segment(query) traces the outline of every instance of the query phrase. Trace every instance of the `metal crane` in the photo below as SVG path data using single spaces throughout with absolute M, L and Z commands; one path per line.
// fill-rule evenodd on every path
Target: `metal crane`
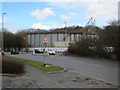
M 92 16 L 86 24 L 84 28 L 83 29 L 83 36 L 81 37 L 85 38 L 86 34 L 86 32 L 89 32 L 91 30 L 95 30 L 95 26 L 94 28 L 95 24 L 95 20 Z M 65 24 L 65 34 L 68 34 L 60 41 L 65 41 L 66 39 L 66 38 L 71 34 L 67 32 L 67 26 L 66 22 L 64 22 Z M 88 28 L 86 28 L 87 26 Z M 88 26 L 89 26 L 90 27 L 88 27 Z

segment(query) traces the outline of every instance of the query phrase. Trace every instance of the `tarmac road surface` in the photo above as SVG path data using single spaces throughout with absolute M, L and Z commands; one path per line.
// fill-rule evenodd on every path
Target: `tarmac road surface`
M 111 61 L 103 59 L 99 59 L 85 58 L 80 57 L 68 56 L 63 56 L 62 54 L 62 56 L 59 54 L 54 55 L 46 56 L 46 62 L 54 65 L 61 66 L 68 70 L 70 70 L 74 72 L 82 74 L 88 76 L 92 78 L 94 78 L 98 80 L 100 80 L 111 83 L 115 85 L 118 85 L 118 63 L 115 61 Z M 24 54 L 21 54 L 17 55 L 9 55 L 12 56 L 22 58 L 29 59 L 37 61 L 44 62 L 44 56 L 40 55 Z

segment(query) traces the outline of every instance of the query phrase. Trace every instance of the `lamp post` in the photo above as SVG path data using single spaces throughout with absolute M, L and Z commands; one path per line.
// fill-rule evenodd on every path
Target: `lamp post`
M 4 15 L 7 13 L 2 13 L 2 33 L 1 36 L 2 36 L 1 40 L 2 38 L 1 42 L 2 40 L 1 45 L 2 43 L 1 47 L 1 51 L 4 51 L 4 43 L 3 45 L 4 41 L 3 38 L 4 40 Z
M 65 32 L 67 35 L 67 22 L 63 22 L 65 23 Z
M 63 22 L 65 23 L 65 32 L 66 36 L 65 34 L 63 40 L 65 41 L 67 34 L 67 22 Z

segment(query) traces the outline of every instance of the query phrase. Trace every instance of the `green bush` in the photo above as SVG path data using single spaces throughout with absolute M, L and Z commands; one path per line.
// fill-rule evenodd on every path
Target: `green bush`
M 71 43 L 68 49 L 69 52 L 73 54 L 77 54 L 77 45 L 76 47 L 75 43 Z
M 2 73 L 16 74 L 21 74 L 25 72 L 24 67 L 25 69 L 25 67 L 24 63 L 16 60 L 12 60 L 7 58 L 8 57 L 3 57 L 2 62 Z
M 70 53 L 75 54 L 82 56 L 90 56 L 91 52 L 91 49 L 89 48 L 91 45 L 90 40 L 89 39 L 85 39 L 71 44 L 70 45 L 68 49 Z
M 109 59 L 113 58 L 113 54 L 114 56 L 113 52 L 109 52 L 103 48 L 105 48 L 104 42 L 103 44 L 102 42 L 99 38 L 98 40 L 93 39 L 95 40 L 91 39 L 83 39 L 83 40 L 75 42 L 75 43 L 70 44 L 69 48 L 68 49 L 71 54 L 75 54 L 81 56 L 88 56 L 93 57 L 104 58 Z

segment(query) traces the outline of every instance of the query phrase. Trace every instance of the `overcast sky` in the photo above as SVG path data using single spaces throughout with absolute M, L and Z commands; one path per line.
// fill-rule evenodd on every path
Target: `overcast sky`
M 10 31 L 14 33 L 18 31 L 18 30 L 31 28 L 40 29 L 47 29 L 47 30 L 56 28 L 60 28 L 65 26 L 65 21 L 67 24 L 67 26 L 77 25 L 81 26 L 85 26 L 85 25 L 91 17 L 95 18 L 97 26 L 102 27 L 107 25 L 109 21 L 113 20 L 118 18 L 118 0 L 109 0 L 111 1 L 106 0 L 102 1 L 103 0 L 96 0 L 92 1 L 84 0 L 85 1 L 80 0 L 76 0 L 76 2 L 72 0 L 55 1 L 50 2 L 49 0 L 48 0 L 44 2 L 40 0 L 34 0 L 34 2 L 29 0 L 22 2 L 22 0 L 18 1 L 19 2 L 14 2 L 14 0 L 9 1 L 5 0 L 2 3 L 2 13 L 5 12 L 8 14 L 4 15 L 5 18 L 4 23 L 5 21 L 4 27 L 6 28 Z M 2 22 L 1 18 L 0 20 L 0 24 Z M 0 16 L 2 16 L 1 14 Z

